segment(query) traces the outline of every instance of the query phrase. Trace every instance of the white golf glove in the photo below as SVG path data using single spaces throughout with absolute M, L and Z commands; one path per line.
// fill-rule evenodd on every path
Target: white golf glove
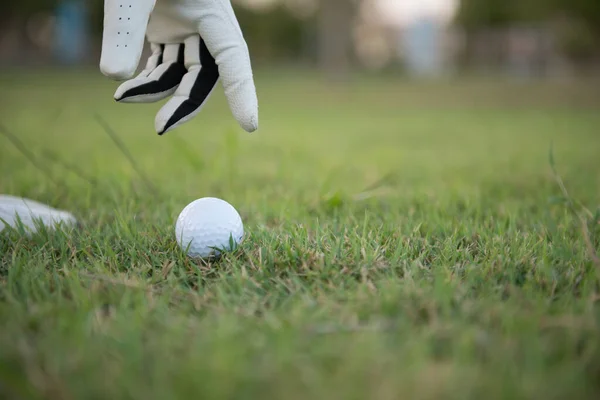
M 103 41 L 100 68 L 103 74 L 113 79 L 124 80 L 133 76 L 139 63 L 144 43 L 144 36 L 149 40 L 152 52 L 144 70 L 134 79 L 125 82 L 116 90 L 115 99 L 120 102 L 137 103 L 155 102 L 173 96 L 158 113 L 155 122 L 156 132 L 161 135 L 188 121 L 198 114 L 220 78 L 232 113 L 242 128 L 251 133 L 258 128 L 258 103 L 248 48 L 229 0 L 105 0 Z

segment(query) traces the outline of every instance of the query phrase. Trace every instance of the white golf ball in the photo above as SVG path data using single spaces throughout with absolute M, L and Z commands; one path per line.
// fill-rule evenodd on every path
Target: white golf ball
M 216 198 L 207 197 L 196 200 L 185 207 L 178 217 L 175 228 L 176 239 L 180 247 L 192 258 L 199 258 L 218 257 L 222 253 L 218 250 L 232 251 L 243 240 L 244 230 L 241 218 L 236 209 L 226 201 Z

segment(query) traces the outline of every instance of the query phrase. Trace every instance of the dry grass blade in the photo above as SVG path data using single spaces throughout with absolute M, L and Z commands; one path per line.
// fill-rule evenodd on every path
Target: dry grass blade
M 65 169 L 71 172 L 92 186 L 98 186 L 98 180 L 94 177 L 87 174 L 80 168 L 74 164 L 66 161 L 60 157 L 55 153 L 47 149 L 45 149 L 42 154 L 45 158 L 51 161 Z
M 588 227 L 588 218 L 578 211 L 573 200 L 556 168 L 553 152 L 551 148 L 549 156 L 550 165 L 555 179 L 564 197 L 564 199 L 568 209 L 579 222 L 583 237 L 589 257 L 597 268 L 598 274 L 598 279 L 600 279 L 600 258 L 598 255 L 592 240 Z M 588 209 L 585 214 L 591 215 Z
M 149 286 L 142 285 L 137 282 L 127 280 L 119 279 L 82 272 L 81 271 L 80 276 L 91 281 L 102 282 L 114 286 L 120 286 L 143 291 L 150 294 L 163 294 L 165 290 Z M 173 293 L 174 289 L 169 292 L 171 298 L 181 301 L 191 302 L 194 304 L 198 304 L 199 298 L 197 294 L 192 292 L 184 293 L 180 291 Z
M 64 185 L 53 177 L 46 165 L 42 165 L 31 151 L 29 151 L 26 145 L 2 123 L 0 121 L 0 133 L 8 139 L 17 149 L 22 155 L 28 159 L 31 164 L 45 175 L 51 182 L 60 187 L 64 189 Z
M 151 192 L 158 197 L 160 197 L 160 193 L 158 189 L 154 186 L 150 179 L 146 176 L 138 164 L 135 159 L 116 133 L 104 119 L 100 115 L 96 114 L 93 116 L 105 132 L 111 139 L 117 147 L 124 155 L 128 160 L 134 169 L 142 179 L 147 187 Z

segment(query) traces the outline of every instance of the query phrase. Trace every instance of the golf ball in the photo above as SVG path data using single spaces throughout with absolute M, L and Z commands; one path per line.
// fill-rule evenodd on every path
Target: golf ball
M 221 255 L 221 250 L 231 251 L 242 242 L 244 232 L 243 223 L 236 209 L 231 204 L 221 199 L 209 197 L 195 200 L 184 208 L 177 219 L 175 230 L 177 242 L 183 251 L 187 251 L 188 256 L 195 258 L 202 258 L 217 257 Z

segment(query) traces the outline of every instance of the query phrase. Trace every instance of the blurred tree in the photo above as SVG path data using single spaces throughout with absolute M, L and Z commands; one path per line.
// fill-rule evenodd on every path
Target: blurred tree
M 600 1 L 596 0 L 461 0 L 457 16 L 458 23 L 466 27 L 477 27 L 506 25 L 521 21 L 538 21 L 547 19 L 560 13 L 581 20 L 600 33 Z
M 3 11 L 0 15 L 0 58 L 2 63 L 11 63 L 16 64 L 25 63 L 36 58 L 48 58 L 48 53 L 47 48 L 42 50 L 39 45 L 43 42 L 47 45 L 50 41 L 47 34 L 47 27 L 51 13 L 56 5 L 58 0 L 47 0 L 43 1 L 35 0 L 8 0 L 3 3 Z
M 236 8 L 236 12 L 252 50 L 254 57 L 268 56 L 270 60 L 279 58 L 283 55 L 287 59 L 315 61 L 330 78 L 342 78 L 352 65 L 352 36 L 354 25 L 354 18 L 361 0 L 275 0 L 268 6 L 252 7 L 253 2 L 246 0 L 237 0 L 236 3 L 243 7 Z
M 295 62 L 303 56 L 309 56 L 305 48 L 304 37 L 306 28 L 311 21 L 301 20 L 290 13 L 280 2 L 267 10 L 256 10 L 246 7 L 238 6 L 235 11 L 249 46 L 252 50 L 252 58 L 258 62 L 275 60 Z
M 461 0 L 457 15 L 457 22 L 464 27 L 468 29 L 473 29 L 493 27 L 503 27 L 511 25 L 517 22 L 526 22 L 543 20 L 551 15 L 556 8 L 553 3 L 560 0 Z
M 558 20 L 562 21 L 555 32 L 563 51 L 576 60 L 588 61 L 600 53 L 600 0 L 461 0 L 456 18 L 456 22 L 465 29 L 468 37 L 476 32 L 491 28 L 506 28 L 518 23 L 545 23 Z
M 247 6 L 237 8 L 236 12 L 255 56 L 267 55 L 263 53 L 267 48 L 271 60 L 279 58 L 283 55 L 299 60 L 314 60 L 331 78 L 343 77 L 352 63 L 352 35 L 354 24 L 354 18 L 361 0 L 274 0 L 269 7 L 252 7 L 253 2 L 246 0 L 237 0 L 236 4 Z
M 352 37 L 354 17 L 356 13 L 358 1 L 348 0 L 324 0 L 320 1 L 318 28 L 319 56 L 319 64 L 328 77 L 336 79 L 343 78 L 350 66 L 351 62 Z
M 566 16 L 567 23 L 563 25 L 561 39 L 561 43 L 564 50 L 571 59 L 585 63 L 596 61 L 600 58 L 600 0 L 554 0 L 557 4 L 557 10 Z
M 596 0 L 553 0 L 556 4 L 557 9 L 575 18 L 580 19 L 586 23 L 590 29 L 594 30 L 600 36 L 600 1 Z
M 19 17 L 26 17 L 39 12 L 51 12 L 60 0 L 46 0 L 42 1 L 36 0 L 19 0 L 17 1 L 6 1 L 3 7 L 3 12 L 0 16 L 0 19 L 5 19 Z

